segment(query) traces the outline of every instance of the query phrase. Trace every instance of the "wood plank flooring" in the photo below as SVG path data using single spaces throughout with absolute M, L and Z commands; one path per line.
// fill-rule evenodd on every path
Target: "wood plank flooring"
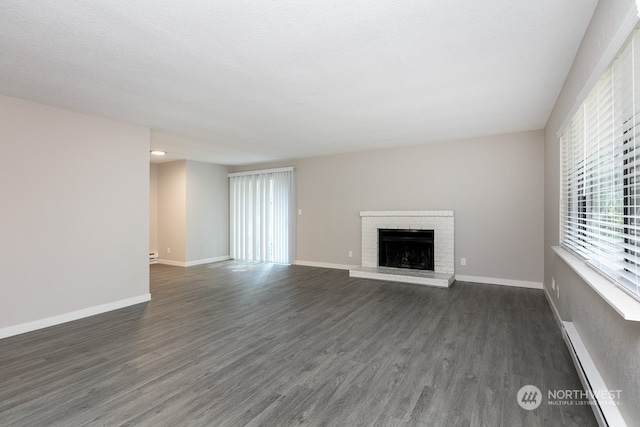
M 456 282 L 450 290 L 349 278 L 346 271 L 231 261 L 187 268 L 151 265 L 151 302 L 6 339 L 0 341 L 0 426 L 11 426 L 411 426 L 596 426 L 590 407 L 543 405 L 530 412 L 518 407 L 515 396 L 521 386 L 532 383 L 542 390 L 582 388 L 542 291 Z

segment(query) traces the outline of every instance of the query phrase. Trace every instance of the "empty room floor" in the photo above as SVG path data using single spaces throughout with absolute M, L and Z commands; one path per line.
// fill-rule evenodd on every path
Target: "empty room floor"
M 582 388 L 543 291 L 459 282 L 446 289 L 350 278 L 346 271 L 306 267 L 230 261 L 187 268 L 151 265 L 151 302 L 9 338 L 0 341 L 0 425 L 5 426 L 215 426 L 284 426 L 288 425 L 367 426 L 596 426 L 589 405 L 550 405 L 544 402 L 535 410 L 521 409 L 515 396 L 522 385 L 536 385 L 545 396 L 547 390 L 574 390 Z

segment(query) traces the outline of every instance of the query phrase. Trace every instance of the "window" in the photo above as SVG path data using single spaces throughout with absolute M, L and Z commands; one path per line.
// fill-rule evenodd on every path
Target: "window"
M 640 184 L 638 167 L 640 163 L 639 114 L 640 106 L 640 69 L 635 65 L 640 63 L 640 33 L 636 30 L 607 70 L 600 77 L 560 136 L 562 160 L 561 221 L 561 245 L 582 258 L 625 290 L 640 300 Z
M 230 180 L 230 247 L 231 257 L 235 259 L 291 264 L 293 255 L 294 217 L 291 210 L 294 209 L 293 168 L 279 169 L 229 174 Z

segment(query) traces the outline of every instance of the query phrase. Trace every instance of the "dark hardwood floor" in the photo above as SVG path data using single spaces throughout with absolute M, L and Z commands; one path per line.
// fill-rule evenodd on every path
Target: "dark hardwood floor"
M 582 388 L 542 291 L 456 282 L 450 290 L 349 278 L 346 271 L 232 261 L 186 268 L 151 265 L 151 302 L 6 339 L 0 341 L 0 426 L 284 426 L 289 425 L 374 426 L 572 426 L 597 425 L 588 405 L 555 406 L 544 403 L 536 410 L 526 411 L 517 404 L 516 393 L 525 384 L 534 384 L 541 390 Z

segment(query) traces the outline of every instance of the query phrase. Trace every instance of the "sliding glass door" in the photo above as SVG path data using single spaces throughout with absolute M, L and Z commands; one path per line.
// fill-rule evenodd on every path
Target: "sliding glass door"
M 236 173 L 229 174 L 230 180 L 230 216 L 231 220 L 230 235 L 230 243 L 231 257 L 235 259 L 261 261 L 291 264 L 293 260 L 294 232 L 294 183 L 293 168 L 283 168 L 270 170 Z

